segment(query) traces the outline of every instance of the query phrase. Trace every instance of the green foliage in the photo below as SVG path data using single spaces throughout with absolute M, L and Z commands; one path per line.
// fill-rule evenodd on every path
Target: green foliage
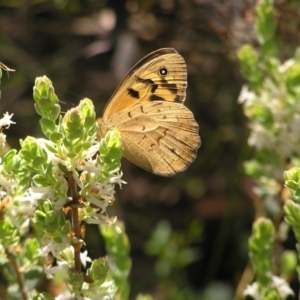
M 130 246 L 128 238 L 124 231 L 125 230 L 124 225 L 117 221 L 113 226 L 108 226 L 102 225 L 100 228 L 103 236 L 105 240 L 106 249 L 108 256 L 108 264 L 110 273 L 116 284 L 120 293 L 118 295 L 120 300 L 125 300 L 129 298 L 130 287 L 127 279 L 129 275 L 129 271 L 131 270 L 131 260 L 129 256 L 130 250 Z
M 273 223 L 267 219 L 261 218 L 257 219 L 253 225 L 252 235 L 249 240 L 250 252 L 250 256 L 254 270 L 255 270 L 257 282 L 260 290 L 267 287 L 270 289 L 272 281 L 272 254 L 274 243 L 274 239 L 275 229 Z
M 256 10 L 257 15 L 256 16 L 256 21 L 255 25 L 257 34 L 258 41 L 259 41 L 261 46 L 260 50 L 263 55 L 268 55 L 273 56 L 277 53 L 274 40 L 274 36 L 277 26 L 275 19 L 274 6 L 274 0 L 262 0 L 264 1 L 259 1 Z
M 51 138 L 51 134 L 57 129 L 55 125 L 55 120 L 59 117 L 60 113 L 60 107 L 58 103 L 58 98 L 55 93 L 52 84 L 52 82 L 45 76 L 36 79 L 34 88 L 33 89 L 33 97 L 35 101 L 35 108 L 37 112 L 42 118 L 40 122 L 41 127 L 46 137 Z
M 289 170 L 285 172 L 284 171 L 284 176 L 285 184 L 290 190 L 293 196 L 293 199 L 298 202 L 300 202 L 300 169 L 296 167 L 294 167 Z
M 254 299 L 285 299 L 289 296 L 293 296 L 293 292 L 288 285 L 283 276 L 279 277 L 273 274 L 273 249 L 275 241 L 275 228 L 273 224 L 269 219 L 263 218 L 258 218 L 253 225 L 252 235 L 249 239 L 250 255 L 251 260 L 256 276 L 256 281 L 245 290 L 244 294 L 253 298 Z M 295 258 L 292 252 L 290 251 L 287 253 L 283 252 L 282 258 L 285 262 L 289 261 L 289 268 L 284 268 L 282 275 L 289 275 L 294 271 L 295 265 Z
M 256 91 L 260 91 L 261 87 L 261 83 L 263 79 L 263 75 L 260 70 L 259 65 L 259 57 L 257 52 L 252 46 L 248 45 L 244 45 L 239 51 L 238 53 L 238 57 L 240 61 L 241 65 L 241 70 L 243 75 L 248 81 L 249 86 Z
M 119 168 L 120 163 L 119 162 L 123 155 L 123 149 L 121 146 L 120 139 L 121 137 L 119 132 L 115 130 L 108 132 L 104 139 L 101 140 L 100 144 L 100 148 L 99 162 L 100 164 L 105 166 L 102 171 L 103 177 L 107 177 L 112 173 L 119 171 L 120 167 Z
M 244 87 L 240 96 L 240 101 L 243 105 L 244 111 L 250 122 L 249 126 L 251 130 L 249 140 L 249 144 L 254 147 L 256 151 L 255 158 L 245 163 L 246 172 L 254 178 L 258 184 L 257 191 L 259 195 L 266 195 L 266 190 L 270 199 L 274 199 L 273 205 L 276 205 L 276 198 L 282 187 L 282 175 L 286 167 L 286 160 L 296 161 L 300 153 L 299 148 L 300 136 L 298 130 L 300 115 L 296 107 L 299 106 L 297 99 L 299 92 L 299 56 L 297 51 L 295 57 L 280 65 L 275 49 L 275 39 L 274 34 L 276 27 L 276 23 L 274 19 L 274 13 L 273 2 L 265 0 L 258 3 L 257 10 L 256 28 L 260 44 L 260 48 L 255 50 L 251 45 L 243 46 L 238 55 L 239 55 L 242 71 L 249 83 L 250 88 Z
M 0 67 L 0 89 L 1 87 L 1 82 L 2 74 L 2 70 Z M 0 90 L 0 101 L 1 99 L 1 88 Z
M 42 274 L 52 277 L 58 282 L 62 281 L 67 282 L 67 292 L 73 297 L 102 297 L 107 294 L 111 298 L 128 299 L 129 287 L 127 280 L 131 267 L 129 255 L 129 243 L 122 226 L 109 218 L 105 209 L 113 203 L 115 184 L 122 184 L 120 169 L 120 162 L 123 152 L 118 131 L 108 132 L 103 141 L 96 141 L 97 128 L 93 103 L 88 99 L 83 99 L 76 108 L 71 109 L 62 116 L 58 98 L 49 79 L 45 76 L 36 79 L 33 95 L 37 113 L 41 116 L 40 125 L 47 139 L 37 139 L 33 137 L 27 137 L 20 142 L 21 148 L 19 152 L 13 149 L 5 154 L 0 165 L 1 205 L 0 234 L 0 264 L 8 284 L 7 294 L 13 299 L 19 299 L 20 293 L 27 294 L 32 299 L 55 299 L 46 293 L 37 293 L 35 287 Z M 107 247 L 108 256 L 91 261 L 86 252 L 80 252 L 81 246 L 85 243 L 79 229 L 85 223 L 95 223 L 103 226 L 103 233 Z M 43 259 L 50 253 L 55 258 L 57 266 L 43 267 Z M 7 126 L 11 124 L 10 117 L 7 113 L 1 122 Z M 34 237 L 28 238 L 30 223 L 33 227 Z M 14 268 L 15 272 L 11 272 L 11 264 L 21 266 Z M 85 275 L 81 270 L 81 265 L 87 268 Z M 91 268 L 86 266 L 92 261 Z M 20 288 L 16 290 L 17 282 Z
M 297 260 L 297 256 L 295 252 L 296 251 L 286 250 L 282 253 L 279 268 L 281 276 L 284 278 L 289 278 L 293 273 L 297 266 L 298 261 Z
M 19 244 L 20 238 L 20 237 L 16 228 L 11 221 L 11 220 L 7 219 L 9 220 L 4 220 L 0 222 L 1 238 L 1 243 L 4 248 L 7 248 L 15 246 L 18 244 Z
M 298 244 L 300 241 L 300 216 L 299 212 L 300 212 L 300 204 L 288 199 L 285 204 L 284 208 L 285 216 L 285 221 L 293 228 Z
M 262 0 L 257 3 L 255 25 L 259 45 L 257 49 L 247 44 L 241 48 L 238 54 L 243 75 L 248 80 L 248 87 L 243 87 L 239 100 L 243 105 L 244 111 L 249 120 L 250 134 L 248 142 L 255 150 L 254 158 L 245 163 L 245 170 L 256 182 L 255 192 L 264 202 L 266 212 L 271 219 L 262 218 L 257 219 L 253 226 L 253 232 L 249 241 L 251 261 L 254 269 L 256 281 L 246 289 L 245 295 L 250 296 L 254 299 L 284 299 L 293 294 L 286 281 L 294 272 L 297 265 L 294 252 L 288 251 L 276 252 L 277 259 L 274 259 L 275 236 L 279 236 L 279 232 L 275 232 L 275 228 L 271 220 L 274 219 L 279 220 L 283 212 L 278 199 L 285 195 L 282 179 L 284 173 L 285 185 L 290 188 L 295 201 L 299 202 L 299 171 L 296 167 L 286 173 L 287 161 L 291 161 L 295 166 L 299 166 L 299 147 L 300 141 L 299 126 L 300 115 L 298 109 L 299 105 L 299 51 L 297 50 L 294 57 L 281 64 L 277 51 L 275 32 L 277 26 L 275 18 L 274 3 L 270 0 Z M 281 199 L 285 201 L 284 210 L 286 223 L 292 227 L 299 243 L 300 208 L 299 204 L 291 200 Z M 280 269 L 281 277 L 273 275 L 273 269 Z
M 189 246 L 193 241 L 201 235 L 202 227 L 197 223 L 192 223 L 189 229 L 184 233 L 176 232 L 172 231 L 171 225 L 166 221 L 160 221 L 155 228 L 149 241 L 146 243 L 145 248 L 146 252 L 150 255 L 155 255 L 159 258 L 156 263 L 155 268 L 156 272 L 158 276 L 164 278 L 168 277 L 171 273 L 173 268 L 177 269 L 187 265 L 193 262 L 198 259 L 198 253 Z
M 166 299 L 190 299 L 199 297 L 195 293 L 184 284 L 185 276 L 182 270 L 188 265 L 195 261 L 199 258 L 199 254 L 191 246 L 192 243 L 198 240 L 201 235 L 203 229 L 200 223 L 196 221 L 192 221 L 186 232 L 179 232 L 173 231 L 169 222 L 165 221 L 160 221 L 157 225 L 152 234 L 152 235 L 145 245 L 145 251 L 152 256 L 157 256 L 157 260 L 155 264 L 155 273 L 160 279 L 161 286 L 165 286 Z

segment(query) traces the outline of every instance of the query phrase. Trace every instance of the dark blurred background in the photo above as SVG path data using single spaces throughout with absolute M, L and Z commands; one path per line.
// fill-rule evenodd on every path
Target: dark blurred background
M 204 296 L 211 286 L 224 293 L 223 299 L 231 299 L 247 264 L 247 243 L 254 214 L 251 196 L 252 181 L 244 175 L 242 162 L 251 156 L 251 150 L 247 146 L 247 124 L 241 107 L 237 101 L 243 82 L 235 52 L 245 43 L 256 44 L 254 27 L 255 1 L 247 0 L 236 1 L 230 0 L 217 1 L 194 0 L 44 0 L 36 1 L 0 0 L 0 61 L 17 72 L 8 74 L 4 72 L 1 83 L 2 97 L 0 103 L 1 113 L 8 111 L 14 114 L 13 120 L 17 123 L 6 132 L 10 147 L 19 148 L 19 139 L 29 135 L 43 137 L 38 124 L 39 118 L 34 109 L 32 94 L 33 83 L 37 76 L 47 75 L 52 81 L 64 111 L 74 106 L 84 97 L 92 99 L 100 117 L 105 104 L 128 70 L 142 57 L 152 51 L 162 47 L 174 47 L 186 60 L 188 71 L 188 84 L 186 104 L 193 112 L 199 125 L 202 144 L 196 160 L 186 171 L 171 178 L 162 178 L 149 173 L 124 160 L 122 164 L 124 179 L 127 183 L 116 195 L 116 201 L 110 212 L 124 222 L 131 243 L 132 271 L 130 277 L 132 300 L 139 293 L 151 293 L 155 299 L 188 299 L 186 295 L 196 299 L 218 299 Z M 176 245 L 174 252 L 189 249 L 193 258 L 179 265 L 171 261 L 166 269 L 157 267 L 157 262 L 166 260 L 162 251 L 152 256 L 145 245 L 158 225 L 167 224 L 172 231 L 164 246 L 167 250 L 171 242 Z M 281 24 L 277 32 L 288 45 L 282 52 L 283 58 L 291 54 L 294 46 L 299 40 L 298 34 L 292 34 L 299 21 L 289 22 L 298 18 L 297 13 L 282 1 L 276 1 L 278 12 L 276 16 Z M 90 254 L 96 256 L 98 249 L 103 249 L 103 244 L 91 245 Z M 87 233 L 87 240 L 99 232 L 92 228 Z M 187 294 L 173 296 L 176 289 L 185 290 Z

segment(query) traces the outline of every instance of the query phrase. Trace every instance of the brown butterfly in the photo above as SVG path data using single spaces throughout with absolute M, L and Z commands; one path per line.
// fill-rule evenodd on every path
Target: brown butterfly
M 194 160 L 201 142 L 198 133 L 198 125 L 192 113 L 183 103 L 186 97 L 187 77 L 186 63 L 174 48 L 162 48 L 151 53 L 138 62 L 128 73 L 108 102 L 104 110 L 103 118 L 98 119 L 98 139 L 102 138 L 109 130 L 116 129 L 121 133 L 122 142 L 125 157 L 142 168 L 155 174 L 165 176 L 171 176 L 186 169 Z

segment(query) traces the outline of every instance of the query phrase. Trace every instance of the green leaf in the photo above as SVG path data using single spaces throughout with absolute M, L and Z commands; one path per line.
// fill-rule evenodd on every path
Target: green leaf
M 284 173 L 285 185 L 289 188 L 295 200 L 299 202 L 300 200 L 300 169 L 295 167 L 285 172 Z
M 285 73 L 283 79 L 285 81 L 287 89 L 290 93 L 292 93 L 296 95 L 298 94 L 299 85 L 300 77 L 300 62 L 296 62 L 292 65 L 291 65 Z
M 3 158 L 3 164 L 5 167 L 6 171 L 12 170 L 14 167 L 15 166 L 20 163 L 19 157 L 17 155 L 17 151 L 14 149 L 12 149 L 5 154 Z
M 36 210 L 34 214 L 34 216 L 35 222 L 42 223 L 40 224 L 45 224 L 46 214 L 43 212 L 39 210 Z
M 34 176 L 33 176 L 32 180 L 35 185 L 38 186 L 45 187 L 49 186 L 49 182 L 48 177 L 42 174 L 38 174 Z
M 263 218 L 258 218 L 253 225 L 252 231 L 252 235 L 249 239 L 250 252 L 250 256 L 257 278 L 258 285 L 261 287 L 267 287 L 271 288 L 272 282 L 272 253 L 274 244 L 275 236 L 275 229 L 273 223 L 269 219 Z
M 59 132 L 54 132 L 50 134 L 49 138 L 54 144 L 58 144 L 63 138 L 63 134 Z M 49 146 L 47 143 L 47 149 L 53 153 L 57 153 L 57 149 L 56 148 L 49 144 Z
M 295 251 L 289 250 L 285 250 L 282 254 L 280 258 L 280 272 L 281 276 L 285 278 L 289 278 L 295 272 L 297 265 L 297 254 Z
M 36 111 L 39 115 L 43 117 L 44 115 L 43 111 L 41 110 L 37 104 L 34 105 L 34 106 L 36 110 Z
M 263 80 L 263 76 L 259 67 L 260 67 L 260 62 L 259 55 L 255 49 L 251 46 L 246 44 L 239 49 L 238 53 L 238 57 L 241 64 L 242 72 L 243 76 L 248 80 L 248 85 L 256 91 L 260 91 L 262 87 Z
M 52 109 L 53 105 L 52 101 L 47 97 L 48 98 L 44 97 L 41 97 L 39 100 L 38 104 L 40 109 L 43 111 L 47 111 L 47 112 Z
M 261 0 L 256 7 L 257 16 L 256 19 L 256 27 L 258 38 L 261 44 L 264 44 L 269 41 L 273 39 L 276 29 L 277 25 L 275 20 L 274 11 L 274 2 L 271 0 Z
M 106 257 L 101 257 L 103 258 L 100 258 L 93 260 L 92 264 L 88 272 L 88 274 L 93 280 L 95 285 L 100 285 L 106 280 L 108 273 L 109 269 L 107 259 Z
M 68 272 L 69 276 L 68 283 L 69 281 L 69 283 L 75 291 L 80 291 L 81 289 L 81 287 L 84 281 L 83 274 L 79 273 Z
M 54 131 L 55 133 L 56 127 L 53 121 L 51 121 L 47 119 L 42 118 L 39 122 L 41 126 L 42 130 L 45 135 L 45 136 L 49 137 Z
M 57 120 L 58 116 L 59 117 L 61 110 L 60 106 L 56 104 L 52 107 L 50 114 L 50 119 L 53 121 Z
M 11 222 L 9 219 L 5 219 L 5 220 L 0 221 L 0 231 L 1 233 L 0 238 L 0 242 L 3 248 L 9 248 L 13 245 L 15 245 L 19 244 L 20 240 L 17 229 L 16 228 Z
M 68 134 L 66 134 L 66 138 L 73 144 L 71 145 L 74 145 L 73 142 L 74 141 L 78 139 L 82 138 L 83 134 L 83 130 L 79 128 L 74 128 L 73 130 L 68 132 Z
M 44 158 L 40 156 L 37 156 L 33 158 L 32 163 L 33 164 L 31 164 L 33 168 L 38 169 L 47 162 Z

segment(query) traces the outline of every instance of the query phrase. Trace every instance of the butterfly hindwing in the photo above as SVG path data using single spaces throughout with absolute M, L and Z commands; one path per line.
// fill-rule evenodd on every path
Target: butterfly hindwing
M 131 108 L 116 114 L 112 117 L 111 122 L 121 133 L 124 150 L 124 156 L 129 160 L 143 168 L 151 172 L 164 176 L 171 176 L 183 170 L 195 159 L 197 150 L 200 145 L 200 138 L 198 134 L 198 127 L 190 110 L 181 104 L 159 101 L 154 103 L 141 103 Z

